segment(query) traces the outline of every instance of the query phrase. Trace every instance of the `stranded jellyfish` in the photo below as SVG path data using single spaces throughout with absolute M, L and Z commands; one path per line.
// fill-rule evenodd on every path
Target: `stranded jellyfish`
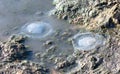
M 23 34 L 29 37 L 36 38 L 42 38 L 47 36 L 51 34 L 52 32 L 52 28 L 50 24 L 44 22 L 40 22 L 36 21 L 38 22 L 29 23 L 25 24 L 22 28 L 21 31 L 22 29 L 22 34 Z
M 92 33 L 88 32 L 90 33 L 81 33 L 74 36 L 72 42 L 74 49 L 81 50 L 89 50 L 94 49 L 101 46 L 105 44 L 105 38 L 101 35 Z

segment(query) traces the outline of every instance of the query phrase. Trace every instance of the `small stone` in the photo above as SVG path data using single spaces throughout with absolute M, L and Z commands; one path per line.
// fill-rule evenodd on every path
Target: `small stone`
M 48 59 L 52 60 L 57 56 L 53 55 Z
M 40 16 L 44 14 L 42 11 L 39 11 L 35 13 L 35 15 L 39 15 Z
M 54 5 L 58 4 L 61 0 L 53 0 L 53 5 Z
M 23 70 L 18 70 L 16 74 L 23 74 Z
M 56 49 L 56 46 L 52 45 L 54 46 L 49 47 L 46 52 L 49 53 L 54 53 Z
M 39 58 L 40 58 L 41 54 L 42 53 L 36 53 L 35 56 Z
M 118 46 L 120 46 L 120 40 L 118 43 Z
M 53 41 L 49 40 L 47 41 L 42 45 L 52 45 L 53 43 Z
M 69 16 L 65 15 L 61 17 L 63 18 L 61 19 L 67 20 L 69 18 L 67 17 Z

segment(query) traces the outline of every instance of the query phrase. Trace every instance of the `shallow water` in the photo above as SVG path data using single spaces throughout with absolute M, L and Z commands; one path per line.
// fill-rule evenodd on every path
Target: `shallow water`
M 38 1 L 30 0 L 0 0 L 0 33 L 1 31 L 0 36 L 1 39 L 6 39 L 6 35 L 9 35 L 13 33 L 16 33 L 16 30 L 18 33 L 18 30 L 15 29 L 18 29 L 23 25 L 28 22 L 30 22 L 36 20 L 41 20 L 39 16 L 35 14 L 41 11 L 46 13 L 48 11 L 53 7 L 51 4 L 52 1 L 48 0 L 36 0 Z
M 46 49 L 47 48 L 42 45 L 48 40 L 52 40 L 54 44 L 55 45 L 56 45 L 58 50 L 60 53 L 71 54 L 73 52 L 73 48 L 71 44 L 67 43 L 67 39 L 72 36 L 66 36 L 64 39 L 64 36 L 62 40 L 61 35 L 66 31 L 71 32 L 67 30 L 74 28 L 73 27 L 73 26 L 69 24 L 65 21 L 61 20 L 59 20 L 54 16 L 49 16 L 48 12 L 49 13 L 52 8 L 53 10 L 52 0 L 21 0 L 0 0 L 0 40 L 3 41 L 7 40 L 8 37 L 13 34 L 19 34 L 21 33 L 21 29 L 26 23 L 38 21 L 43 21 L 50 24 L 52 26 L 54 33 L 41 39 L 29 38 L 27 39 L 26 43 L 29 47 L 29 50 L 32 50 L 32 54 L 33 53 L 30 57 L 29 55 L 29 59 L 33 61 L 34 60 L 35 62 L 39 62 L 39 59 L 38 59 L 33 55 L 37 52 L 44 52 Z M 59 32 L 61 34 L 56 34 Z M 71 33 L 73 33 L 72 31 Z M 58 54 L 57 52 L 56 54 Z

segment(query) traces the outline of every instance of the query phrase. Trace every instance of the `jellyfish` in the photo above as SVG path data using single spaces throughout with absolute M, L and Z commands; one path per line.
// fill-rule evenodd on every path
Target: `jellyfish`
M 89 50 L 96 49 L 96 48 L 104 45 L 106 41 L 105 42 L 105 37 L 101 35 L 92 33 L 90 32 L 86 32 L 88 33 L 81 33 L 77 34 L 73 37 L 72 42 L 74 49 L 81 50 Z
M 51 34 L 53 30 L 51 25 L 48 23 L 40 21 L 35 22 L 29 23 L 28 23 L 23 26 L 21 30 L 22 33 L 20 34 L 23 34 L 29 37 L 36 38 L 42 38 L 47 36 Z

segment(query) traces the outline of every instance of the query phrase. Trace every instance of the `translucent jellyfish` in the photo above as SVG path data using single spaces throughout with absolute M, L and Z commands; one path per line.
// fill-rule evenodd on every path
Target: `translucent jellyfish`
M 52 26 L 50 24 L 43 22 L 39 21 L 41 22 L 37 21 L 38 22 L 29 23 L 25 24 L 22 28 L 21 31 L 23 32 L 21 33 L 29 37 L 36 38 L 41 38 L 45 37 L 49 35 L 53 32 Z
M 102 35 L 96 34 L 89 32 L 87 33 L 81 33 L 74 36 L 72 42 L 74 49 L 81 50 L 87 50 L 96 49 L 96 48 L 101 46 L 105 44 L 105 42 L 106 42 L 104 37 Z

